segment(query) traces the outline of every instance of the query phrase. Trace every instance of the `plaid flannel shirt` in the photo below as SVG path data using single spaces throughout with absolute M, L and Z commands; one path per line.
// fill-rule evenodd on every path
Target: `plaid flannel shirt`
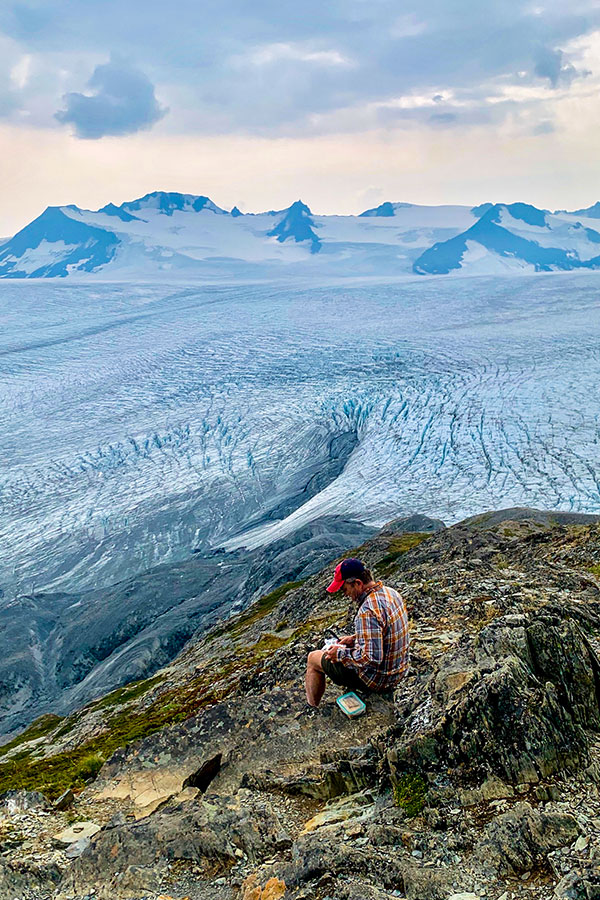
M 384 690 L 394 685 L 404 677 L 409 667 L 409 640 L 407 612 L 403 599 L 395 590 L 377 582 L 376 586 L 364 595 L 354 621 L 356 639 L 353 647 L 341 647 L 337 649 L 336 661 L 356 671 L 363 682 L 375 691 Z

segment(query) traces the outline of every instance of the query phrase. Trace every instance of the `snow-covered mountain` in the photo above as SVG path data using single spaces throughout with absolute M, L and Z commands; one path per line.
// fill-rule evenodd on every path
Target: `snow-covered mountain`
M 283 273 L 341 275 L 392 275 L 412 272 L 413 261 L 435 242 L 445 241 L 469 228 L 478 219 L 468 206 L 425 207 L 402 203 L 383 205 L 360 216 L 317 216 L 299 199 L 286 209 L 255 214 L 242 214 L 236 206 L 229 213 L 204 196 L 154 191 L 139 199 L 116 206 L 111 203 L 94 212 L 73 205 L 49 208 L 10 240 L 0 244 L 0 278 L 95 276 L 119 280 L 165 274 L 187 277 L 262 276 Z
M 481 274 L 501 273 L 508 270 L 552 271 L 600 267 L 600 233 L 589 219 L 593 218 L 590 209 L 572 213 L 551 213 L 523 203 L 489 205 L 475 224 L 461 234 L 435 244 L 424 252 L 414 263 L 414 271 L 421 274 L 445 274 L 458 270 Z
M 205 196 L 170 192 L 154 192 L 119 206 L 110 203 L 95 212 L 74 206 L 50 207 L 12 238 L 0 243 L 0 278 L 91 276 L 121 280 L 178 275 L 186 278 L 263 277 L 281 274 L 343 276 L 468 273 L 487 274 L 515 269 L 550 270 L 600 267 L 600 232 L 596 230 L 600 204 L 573 212 L 548 212 L 523 203 L 467 205 L 425 206 L 387 201 L 356 216 L 316 215 L 300 199 L 284 210 L 244 215 L 235 205 L 229 213 Z

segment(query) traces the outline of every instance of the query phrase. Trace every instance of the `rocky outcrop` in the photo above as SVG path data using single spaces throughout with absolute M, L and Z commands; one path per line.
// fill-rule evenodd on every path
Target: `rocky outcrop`
M 409 708 L 397 743 L 387 754 L 393 772 L 408 769 L 450 768 L 469 779 L 494 774 L 512 783 L 534 783 L 568 767 L 576 768 L 589 762 L 589 734 L 600 729 L 600 700 L 594 674 L 594 658 L 577 623 L 571 618 L 567 607 L 562 613 L 509 614 L 498 618 L 474 635 L 464 635 L 454 654 L 443 657 L 419 692 L 411 696 L 409 685 L 402 686 L 400 692 Z
M 319 710 L 307 710 L 301 689 L 306 653 L 322 641 L 328 628 L 344 631 L 349 613 L 343 598 L 324 593 L 332 567 L 218 624 L 187 647 L 157 678 L 89 704 L 64 722 L 49 721 L 6 751 L 0 766 L 0 783 L 12 773 L 27 787 L 49 790 L 53 800 L 68 785 L 55 774 L 75 759 L 81 773 L 91 752 L 108 757 L 96 779 L 81 791 L 85 779 L 78 773 L 73 805 L 65 810 L 39 800 L 0 803 L 0 837 L 9 878 L 24 877 L 21 896 L 38 900 L 83 900 L 93 889 L 98 900 L 140 900 L 161 895 L 192 900 L 388 900 L 467 900 L 565 897 L 586 900 L 596 897 L 600 867 L 600 662 L 600 526 L 593 523 L 562 524 L 534 513 L 530 520 L 519 512 L 515 520 L 501 514 L 441 530 L 417 519 L 409 532 L 404 521 L 391 524 L 354 551 L 408 599 L 412 630 L 412 666 L 408 677 L 389 695 L 367 696 L 367 715 L 351 721 L 333 703 L 339 690 L 329 687 Z M 57 840 L 74 818 L 91 824 L 88 844 L 64 848 Z
M 268 802 L 238 793 L 236 797 L 189 800 L 164 806 L 154 814 L 136 823 L 117 823 L 106 828 L 90 848 L 74 863 L 68 876 L 63 880 L 59 897 L 64 899 L 85 894 L 89 886 L 102 882 L 108 898 L 122 893 L 123 874 L 133 872 L 149 886 L 158 885 L 162 871 L 171 860 L 194 860 L 208 871 L 216 864 L 224 869 L 241 859 L 255 866 L 266 856 L 291 847 L 291 839 L 283 829 Z
M 528 802 L 516 803 L 512 810 L 499 816 L 486 826 L 475 850 L 475 856 L 483 868 L 498 874 L 520 874 L 543 862 L 547 854 L 558 847 L 568 845 L 579 837 L 579 827 L 574 816 L 561 810 L 545 809 L 540 810 L 533 808 Z

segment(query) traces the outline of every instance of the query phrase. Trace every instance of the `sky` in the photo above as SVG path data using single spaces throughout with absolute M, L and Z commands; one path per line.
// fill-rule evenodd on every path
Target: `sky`
M 335 0 L 289 4 L 267 0 L 83 0 L 76 4 L 62 0 L 3 1 L 0 5 L 0 236 L 11 235 L 50 205 L 73 203 L 88 209 L 132 199 L 157 189 L 209 195 L 218 205 L 250 211 L 282 208 L 301 197 L 315 213 L 356 213 L 387 200 L 432 204 L 525 201 L 548 209 L 587 207 L 600 198 L 600 3 L 584 0 L 539 2 L 522 0 Z

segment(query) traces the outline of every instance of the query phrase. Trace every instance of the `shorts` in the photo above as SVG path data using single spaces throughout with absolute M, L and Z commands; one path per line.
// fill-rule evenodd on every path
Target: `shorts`
M 371 690 L 360 678 L 355 670 L 345 666 L 339 662 L 333 662 L 325 658 L 325 654 L 323 654 L 321 660 L 321 666 L 326 676 L 337 685 L 342 686 L 355 691 L 365 691 L 370 692 Z

